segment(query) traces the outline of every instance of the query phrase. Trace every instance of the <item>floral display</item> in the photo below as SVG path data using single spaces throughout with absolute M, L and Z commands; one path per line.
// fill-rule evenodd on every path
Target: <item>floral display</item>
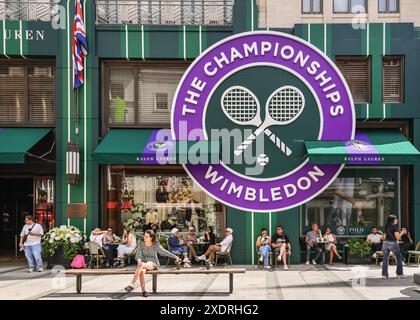
M 81 252 L 85 241 L 86 241 L 86 237 L 77 227 L 71 226 L 62 225 L 62 226 L 54 228 L 47 233 L 42 237 L 42 242 L 43 252 L 45 256 L 53 256 L 59 248 L 63 248 L 64 257 L 68 259 L 72 259 L 75 255 Z

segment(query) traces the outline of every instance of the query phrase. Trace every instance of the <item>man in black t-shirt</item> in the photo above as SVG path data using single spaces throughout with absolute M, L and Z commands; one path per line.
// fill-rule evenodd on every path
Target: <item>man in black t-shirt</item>
M 278 226 L 277 228 L 277 232 L 272 238 L 272 247 L 274 251 L 274 256 L 277 256 L 278 263 L 279 261 L 280 263 L 283 258 L 284 268 L 286 270 L 288 269 L 286 256 L 291 254 L 291 245 L 288 237 L 284 232 L 284 230 L 282 226 Z

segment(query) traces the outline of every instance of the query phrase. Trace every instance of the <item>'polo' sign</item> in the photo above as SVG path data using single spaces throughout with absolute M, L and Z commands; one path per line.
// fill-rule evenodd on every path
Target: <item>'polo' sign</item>
M 250 32 L 227 38 L 209 48 L 189 67 L 178 87 L 172 110 L 172 137 L 179 140 L 218 139 L 222 142 L 223 159 L 220 164 L 183 165 L 187 172 L 198 184 L 215 198 L 230 206 L 249 211 L 264 212 L 284 210 L 305 203 L 323 191 L 341 171 L 343 165 L 316 165 L 308 163 L 304 140 L 350 140 L 354 139 L 355 123 L 354 106 L 349 89 L 341 73 L 330 59 L 314 46 L 291 35 L 275 32 Z

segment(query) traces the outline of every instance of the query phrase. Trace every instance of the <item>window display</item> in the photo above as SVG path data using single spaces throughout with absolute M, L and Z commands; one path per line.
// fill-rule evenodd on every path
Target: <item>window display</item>
M 203 191 L 187 176 L 125 176 L 121 179 L 120 194 L 121 224 L 139 232 L 143 232 L 155 224 L 164 232 L 169 232 L 172 228 L 176 227 L 182 231 L 187 231 L 189 226 L 194 226 L 199 233 L 203 232 L 207 226 L 213 226 L 217 233 L 224 225 L 224 209 L 222 205 L 217 202 Z
M 323 231 L 327 226 L 331 227 L 333 232 L 339 236 L 365 235 L 370 232 L 371 227 L 375 226 L 382 230 L 388 215 L 393 214 L 400 216 L 399 193 L 399 168 L 374 168 L 348 168 L 344 169 L 338 178 L 320 195 L 306 204 L 303 209 L 303 213 L 301 221 L 301 234 L 303 235 L 309 230 L 312 223 L 317 223 Z
M 37 222 L 45 226 L 49 231 L 54 225 L 54 180 L 50 178 L 37 177 L 35 180 L 35 210 Z

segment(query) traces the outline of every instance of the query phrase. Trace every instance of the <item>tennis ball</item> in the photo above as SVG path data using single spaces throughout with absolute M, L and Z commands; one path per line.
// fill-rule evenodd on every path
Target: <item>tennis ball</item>
M 265 154 L 261 154 L 259 155 L 258 155 L 257 159 L 257 163 L 261 166 L 266 166 L 269 162 L 269 157 Z

